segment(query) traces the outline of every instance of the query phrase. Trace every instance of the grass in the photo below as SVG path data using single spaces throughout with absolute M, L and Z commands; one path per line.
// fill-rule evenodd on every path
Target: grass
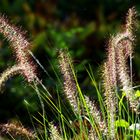
M 11 43 L 17 57 L 16 64 L 16 71 L 12 71 L 9 69 L 0 76 L 0 88 L 9 78 L 16 74 L 20 74 L 26 78 L 32 88 L 36 91 L 42 111 L 37 113 L 40 119 L 29 112 L 30 117 L 34 130 L 26 129 L 22 124 L 14 123 L 0 124 L 0 133 L 7 135 L 12 139 L 22 139 L 53 140 L 116 140 L 124 140 L 133 139 L 137 140 L 140 139 L 140 125 L 139 112 L 140 114 L 139 105 L 140 91 L 135 89 L 132 84 L 132 57 L 134 37 L 133 33 L 136 13 L 135 9 L 131 8 L 128 12 L 125 25 L 124 30 L 111 37 L 108 44 L 108 49 L 107 58 L 102 67 L 102 89 L 99 91 L 99 86 L 94 77 L 93 71 L 90 65 L 85 69 L 91 81 L 91 84 L 96 91 L 98 101 L 95 101 L 85 94 L 86 91 L 81 89 L 70 55 L 66 49 L 59 50 L 58 57 L 58 62 L 61 75 L 61 78 L 52 65 L 52 68 L 59 84 L 53 89 L 56 91 L 56 95 L 51 94 L 42 82 L 36 75 L 35 70 L 35 66 L 29 61 L 30 54 L 47 75 L 50 75 L 35 57 L 32 52 L 27 49 L 28 43 L 22 35 L 20 31 L 8 24 L 3 17 L 0 20 L 1 29 L 0 30 L 8 39 Z M 49 114 L 46 110 L 46 105 L 50 109 L 52 116 L 52 121 L 48 118 Z M 128 68 L 127 63 L 128 59 L 130 59 L 130 68 Z M 28 110 L 29 103 L 25 100 L 26 105 Z M 35 126 L 35 122 L 39 124 L 39 127 Z M 130 69 L 130 74 L 128 73 L 128 69 Z M 25 47 L 20 45 L 25 44 Z M 13 33 L 15 36 L 13 39 Z

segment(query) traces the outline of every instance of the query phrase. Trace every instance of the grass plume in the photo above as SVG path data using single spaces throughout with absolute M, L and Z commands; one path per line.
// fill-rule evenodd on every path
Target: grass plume
M 33 81 L 37 78 L 36 74 L 35 70 L 36 72 L 36 68 L 35 66 L 31 61 L 30 57 L 28 53 L 28 50 L 30 46 L 30 44 L 25 37 L 24 38 L 23 32 L 21 32 L 18 28 L 13 26 L 14 25 L 10 25 L 8 21 L 4 16 L 0 16 L 0 33 L 2 33 L 6 39 L 10 42 L 11 47 L 16 58 L 16 61 L 17 65 L 21 67 L 21 69 L 20 73 L 22 73 L 22 75 L 26 78 L 28 82 L 32 82 Z
M 123 103 L 122 104 L 123 97 L 118 96 L 121 92 L 125 93 L 126 98 L 130 104 L 130 108 L 138 115 L 140 111 L 138 107 L 140 103 L 139 104 L 139 99 L 135 95 L 135 90 L 133 89 L 132 82 L 131 74 L 129 74 L 129 69 L 127 65 L 128 58 L 132 59 L 133 52 L 135 39 L 134 34 L 135 23 L 136 15 L 136 11 L 134 8 L 130 8 L 126 17 L 126 22 L 124 26 L 123 31 L 121 31 L 115 35 L 112 35 L 109 41 L 108 46 L 107 58 L 102 68 L 103 92 L 104 102 L 102 99 L 102 94 L 97 87 L 97 83 L 95 83 L 94 78 L 90 74 L 88 70 L 87 71 L 97 92 L 100 105 L 100 110 L 95 101 L 91 101 L 89 97 L 84 95 L 80 86 L 72 65 L 72 61 L 67 51 L 68 50 L 59 50 L 58 59 L 59 66 L 62 77 L 62 86 L 64 94 L 67 100 L 73 109 L 71 114 L 71 108 L 61 106 L 61 95 L 57 102 L 55 102 L 55 98 L 53 98 L 53 94 L 49 97 L 50 94 L 46 87 L 42 83 L 36 76 L 36 66 L 32 62 L 28 52 L 32 54 L 29 50 L 30 44 L 26 39 L 22 32 L 16 27 L 10 24 L 6 18 L 2 16 L 0 18 L 0 32 L 7 38 L 10 43 L 14 53 L 16 57 L 16 64 L 2 73 L 0 77 L 0 89 L 2 89 L 6 81 L 11 77 L 17 74 L 21 74 L 26 78 L 29 83 L 33 82 L 34 84 L 32 86 L 36 92 L 40 101 L 42 113 L 38 113 L 40 117 L 44 118 L 42 123 L 38 118 L 34 117 L 39 124 L 44 127 L 44 130 L 38 134 L 38 137 L 31 131 L 25 128 L 21 125 L 13 124 L 15 123 L 0 124 L 0 132 L 3 133 L 12 135 L 16 137 L 19 136 L 25 137 L 29 139 L 41 139 L 60 140 L 64 139 L 69 140 L 75 140 L 79 139 L 86 140 L 86 139 L 93 140 L 102 140 L 100 139 L 114 140 L 119 139 L 119 135 L 117 131 L 118 128 L 117 123 L 121 121 L 116 118 L 122 119 L 125 116 L 123 111 L 123 115 L 118 116 L 118 110 L 124 109 L 126 114 L 129 115 L 128 111 Z M 57 125 L 55 125 L 47 119 L 47 113 L 45 109 L 44 101 L 49 104 L 56 118 L 52 121 L 58 120 Z M 119 123 L 125 127 L 125 134 L 129 129 L 130 123 L 122 121 L 123 123 Z M 43 90 L 39 89 L 36 80 L 38 81 L 43 88 Z M 136 123 L 132 118 L 131 123 Z M 37 63 L 40 64 L 38 60 L 37 59 Z M 57 90 L 58 95 L 59 94 L 59 90 Z M 59 82 L 61 81 L 58 76 Z M 71 115 L 66 115 L 69 113 Z M 136 132 L 139 134 L 135 128 Z
M 78 110 L 78 106 L 76 96 L 77 96 L 76 93 L 77 95 L 76 83 L 75 83 L 71 68 L 70 64 L 71 62 L 71 60 L 69 56 L 67 51 L 65 50 L 60 50 L 59 53 L 59 57 L 58 55 L 59 60 L 59 64 L 60 68 L 63 78 L 64 83 L 63 86 L 64 92 L 67 98 L 74 110 L 76 113 Z
M 20 136 L 27 139 L 33 140 L 37 139 L 36 138 L 35 134 L 31 131 L 27 129 L 22 126 L 18 125 L 14 123 L 9 123 L 5 124 L 0 124 L 0 132 L 3 134 L 8 134 L 13 136 L 16 137 Z

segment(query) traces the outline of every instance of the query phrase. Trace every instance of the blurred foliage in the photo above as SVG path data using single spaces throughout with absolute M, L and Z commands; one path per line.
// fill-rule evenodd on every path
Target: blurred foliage
M 140 4 L 139 0 L 135 0 L 135 2 L 130 0 L 75 0 L 68 1 L 64 0 L 42 0 L 38 1 L 34 0 L 0 0 L 0 13 L 6 15 L 12 24 L 16 24 L 20 29 L 20 26 L 23 30 L 27 30 L 26 36 L 29 41 L 31 41 L 32 46 L 31 50 L 32 50 L 35 56 L 44 67 L 50 75 L 46 75 L 42 69 L 38 66 L 38 72 L 39 76 L 52 94 L 55 94 L 55 90 L 57 83 L 55 72 L 59 75 L 58 65 L 57 60 L 57 50 L 63 48 L 68 48 L 71 54 L 78 78 L 80 84 L 85 93 L 85 94 L 89 94 L 94 95 L 94 90 L 91 85 L 88 75 L 86 72 L 85 67 L 91 64 L 94 73 L 98 83 L 101 81 L 100 76 L 100 68 L 106 56 L 106 50 L 107 42 L 110 36 L 118 31 L 121 27 L 121 23 L 124 22 L 125 16 L 127 11 L 130 7 L 135 6 L 139 14 L 140 12 Z M 16 76 L 8 81 L 4 90 L 4 94 L 0 94 L 0 121 L 6 121 L 15 117 L 20 116 L 20 120 L 24 121 L 25 123 L 29 123 L 27 109 L 25 104 L 30 103 L 29 112 L 34 113 L 40 109 L 37 104 L 39 102 L 35 92 L 31 87 L 26 84 L 20 76 Z M 0 72 L 11 66 L 14 62 L 14 54 L 9 47 L 9 43 L 0 35 Z M 140 48 L 136 46 L 136 50 L 134 62 L 134 71 L 136 74 L 134 80 L 137 84 L 139 83 L 140 73 Z M 140 28 L 136 31 L 137 39 L 136 44 L 140 44 L 140 40 L 139 38 L 140 32 Z M 138 26 L 140 22 L 138 19 Z

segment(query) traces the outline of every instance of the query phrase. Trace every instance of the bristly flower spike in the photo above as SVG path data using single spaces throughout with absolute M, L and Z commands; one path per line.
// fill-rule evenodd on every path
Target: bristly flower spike
M 72 72 L 70 64 L 71 62 L 69 61 L 71 61 L 67 51 L 65 50 L 60 50 L 59 53 L 59 57 L 58 55 L 59 60 L 59 64 L 62 75 L 63 76 L 64 84 L 63 83 L 64 92 L 68 100 L 73 108 L 75 112 L 76 114 L 78 110 L 77 100 L 76 98 L 77 90 L 76 85 Z
M 117 58 L 116 59 L 118 75 L 122 86 L 123 88 L 122 90 L 124 91 L 128 100 L 130 104 L 130 106 L 137 114 L 139 109 L 138 108 L 139 102 L 137 98 L 135 97 L 134 92 L 130 78 L 129 73 L 128 75 L 127 63 L 127 59 L 128 57 L 132 57 L 133 49 L 134 42 L 135 38 L 133 34 L 135 18 L 136 16 L 136 12 L 134 8 L 134 7 L 130 9 L 129 10 L 126 19 L 126 24 L 123 32 L 117 35 L 114 38 L 115 43 L 116 51 Z
M 126 17 L 126 21 L 125 28 L 126 32 L 128 32 L 132 33 L 134 29 L 136 21 L 135 23 L 137 15 L 137 13 L 135 9 L 135 7 L 131 7 L 133 8 L 130 8 L 128 12 Z
M 26 139 L 35 140 L 37 139 L 36 135 L 31 131 L 25 128 L 21 125 L 19 125 L 12 123 L 9 123 L 5 124 L 0 124 L 0 133 L 5 134 L 9 134 L 15 137 L 21 136 L 24 140 L 25 137 Z
M 10 44 L 15 56 L 17 61 L 17 66 L 18 64 L 21 68 L 19 69 L 23 69 L 19 72 L 23 75 L 24 75 L 28 82 L 32 82 L 32 81 L 36 80 L 37 76 L 36 75 L 36 68 L 35 66 L 31 61 L 30 57 L 28 53 L 28 50 L 30 46 L 30 44 L 26 39 L 23 34 L 23 32 L 21 32 L 17 27 L 13 27 L 15 26 L 9 24 L 7 19 L 2 16 L 0 18 L 0 34 L 1 32 L 4 36 L 4 37 L 8 39 L 8 41 L 12 44 Z
M 21 66 L 15 65 L 11 67 L 4 71 L 0 76 L 0 91 L 2 91 L 2 87 L 3 88 L 6 81 L 11 77 L 18 74 L 18 72 L 19 74 L 21 70 L 22 72 L 22 70 Z
M 126 97 L 130 103 L 131 108 L 136 112 L 138 113 L 137 106 L 139 105 L 138 101 L 134 96 L 134 91 L 132 87 L 132 83 L 130 79 L 130 77 L 128 73 L 127 62 L 128 57 L 132 57 L 129 59 L 132 59 L 133 49 L 135 38 L 133 34 L 135 18 L 136 18 L 136 12 L 134 7 L 130 9 L 129 10 L 126 19 L 126 23 L 124 27 L 124 31 L 116 34 L 115 36 L 112 36 L 109 42 L 108 55 L 107 61 L 106 64 L 105 64 L 109 72 L 108 73 L 110 84 L 109 86 L 113 86 L 115 90 L 115 84 L 117 87 L 117 83 L 120 82 L 122 87 L 122 90 L 126 93 Z M 132 72 L 131 73 L 132 75 Z
M 51 122 L 49 123 L 50 129 L 50 139 L 53 140 L 63 140 L 59 132 L 58 127 L 53 124 L 53 122 Z
M 108 131 L 109 135 L 108 133 L 109 137 L 110 137 L 114 139 L 115 137 L 115 120 L 116 108 L 117 104 L 115 94 L 115 90 L 114 83 L 113 85 L 111 78 L 113 78 L 109 76 L 110 70 L 109 64 L 106 61 L 104 64 L 103 70 L 104 68 L 103 72 L 103 76 L 104 82 L 103 80 L 104 84 L 103 82 L 104 86 L 104 91 L 105 89 L 104 93 L 105 99 L 106 108 L 108 116 Z
M 108 132 L 107 128 L 106 123 L 102 118 L 101 113 L 97 108 L 94 102 L 90 100 L 88 96 L 85 95 L 84 98 L 85 96 L 85 101 L 89 109 L 89 111 L 93 118 L 95 123 L 98 127 L 100 132 L 104 133 L 103 134 L 103 135 L 107 135 L 107 130 Z

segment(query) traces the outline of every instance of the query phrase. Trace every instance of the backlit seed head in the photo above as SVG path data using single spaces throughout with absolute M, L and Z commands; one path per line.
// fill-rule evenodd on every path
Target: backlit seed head
M 32 82 L 33 81 L 37 78 L 36 73 L 36 69 L 35 65 L 31 62 L 31 59 L 28 53 L 28 50 L 30 46 L 30 44 L 27 40 L 23 34 L 23 32 L 18 28 L 14 26 L 9 24 L 8 20 L 3 16 L 0 16 L 0 31 L 4 36 L 11 44 L 10 44 L 14 54 L 16 58 L 17 64 L 18 66 L 19 64 L 22 69 L 20 73 L 22 73 L 24 75 L 28 82 Z

